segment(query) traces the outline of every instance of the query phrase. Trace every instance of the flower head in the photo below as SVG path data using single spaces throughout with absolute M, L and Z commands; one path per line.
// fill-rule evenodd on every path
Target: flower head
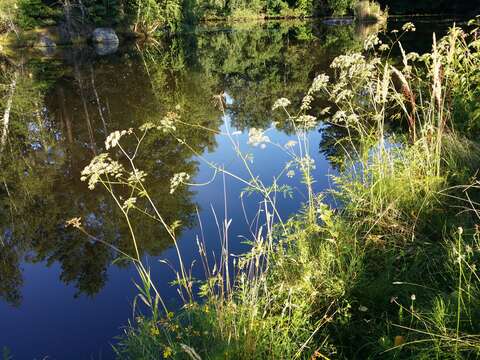
M 271 139 L 269 137 L 265 135 L 263 130 L 255 128 L 251 128 L 249 131 L 249 135 L 248 144 L 256 147 L 260 145 L 263 149 L 266 142 L 267 144 L 270 140 Z
M 411 31 L 412 32 L 416 31 L 415 25 L 411 22 L 409 22 L 405 23 L 402 27 L 402 30 L 406 32 L 407 32 Z
M 321 74 L 317 76 L 316 76 L 312 83 L 312 84 L 308 92 L 310 94 L 317 92 L 325 88 L 329 82 L 329 76 L 325 74 Z
M 291 104 L 291 102 L 286 98 L 279 98 L 281 99 L 277 99 L 272 107 L 272 110 L 276 110 L 278 108 L 284 108 Z
M 309 115 L 301 115 L 296 119 L 299 124 L 306 130 L 314 128 L 316 125 L 316 117 Z
M 125 210 L 127 210 L 134 207 L 137 199 L 135 197 L 131 197 L 124 201 L 123 208 Z
M 180 116 L 176 113 L 172 112 L 168 112 L 162 119 L 160 122 L 160 126 L 157 127 L 158 130 L 162 130 L 164 132 L 172 132 L 176 130 L 176 128 L 175 123 L 179 120 Z
M 293 147 L 297 145 L 297 142 L 293 140 L 290 140 L 283 146 L 287 149 L 293 148 Z
M 180 185 L 183 184 L 190 179 L 190 175 L 184 172 L 179 172 L 181 173 L 177 173 L 171 178 L 170 183 L 170 194 L 173 194 Z
M 69 227 L 71 226 L 75 228 L 80 228 L 82 224 L 81 221 L 82 220 L 81 217 L 75 217 L 70 219 L 65 222 L 65 227 Z
M 117 161 L 113 160 L 109 157 L 107 153 L 102 153 L 91 160 L 90 164 L 83 169 L 81 173 L 81 181 L 88 181 L 88 187 L 91 191 L 95 188 L 96 184 L 102 180 L 102 176 L 106 175 L 118 179 L 124 172 L 124 167 Z
M 117 146 L 121 137 L 127 134 L 131 134 L 133 131 L 133 129 L 128 129 L 130 130 L 115 131 L 108 135 L 108 136 L 105 141 L 105 146 L 106 150 L 108 150 Z

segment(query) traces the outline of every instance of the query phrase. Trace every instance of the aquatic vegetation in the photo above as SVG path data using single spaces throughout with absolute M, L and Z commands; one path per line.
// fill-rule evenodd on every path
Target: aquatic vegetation
M 252 173 L 248 155 L 244 154 L 228 129 L 223 135 L 232 140 L 232 146 L 252 177 L 243 179 L 204 159 L 215 171 L 243 181 L 248 189 L 262 195 L 262 212 L 255 216 L 261 219 L 251 236 L 251 250 L 242 256 L 229 259 L 228 232 L 232 220 L 226 219 L 219 225 L 223 251 L 212 267 L 204 241 L 197 241 L 206 277 L 199 285 L 200 301 L 191 292 L 193 279 L 180 268 L 178 278 L 179 291 L 192 294 L 176 315 L 167 311 L 160 317 L 155 307 L 153 318 L 141 318 L 127 330 L 116 349 L 120 358 L 186 358 L 274 359 L 313 358 L 422 358 L 429 356 L 444 358 L 476 358 L 480 353 L 478 329 L 480 279 L 478 275 L 478 182 L 476 174 L 480 161 L 478 145 L 455 131 L 454 102 L 448 95 L 458 87 L 456 78 L 464 73 L 453 59 L 466 57 L 472 62 L 478 55 L 477 51 L 470 52 L 459 46 L 469 36 L 454 27 L 447 37 L 437 43 L 434 36 L 432 52 L 421 57 L 403 52 L 402 45 L 396 41 L 403 54 L 400 65 L 370 54 L 355 53 L 337 57 L 333 63 L 334 77 L 318 76 L 304 97 L 298 113 L 292 113 L 290 100 L 283 98 L 274 103 L 274 109 L 282 112 L 298 134 L 298 142 L 278 146 L 292 157 L 285 173 L 293 166 L 301 172 L 308 195 L 303 210 L 286 221 L 278 215 L 275 198 L 281 187 L 276 180 L 269 186 Z M 317 97 L 326 97 L 331 105 L 322 111 L 330 115 L 329 126 L 346 128 L 347 136 L 338 140 L 344 149 L 341 172 L 335 176 L 332 194 L 339 204 L 334 209 L 324 201 L 325 194 L 313 194 L 311 169 L 315 166 L 310 157 L 307 131 L 314 117 L 308 114 L 311 102 Z M 251 129 L 251 145 L 266 143 L 275 146 L 261 129 Z M 386 124 L 402 121 L 409 134 L 394 132 Z M 365 48 L 371 52 L 382 45 L 378 39 L 367 39 Z M 185 140 L 177 138 L 180 144 L 188 146 Z M 414 31 L 409 23 L 403 30 Z

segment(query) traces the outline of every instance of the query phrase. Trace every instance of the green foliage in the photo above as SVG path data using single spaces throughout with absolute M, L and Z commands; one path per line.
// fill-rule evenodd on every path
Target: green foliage
M 476 15 L 475 12 L 479 10 L 479 6 L 477 2 L 473 1 L 460 1 L 438 0 L 424 0 L 420 1 L 414 0 L 379 0 L 383 7 L 388 7 L 393 14 L 465 14 Z
M 41 0 L 5 0 L 0 3 L 0 34 L 4 32 L 13 31 L 18 28 L 25 29 L 30 29 L 37 27 L 47 26 L 56 24 L 60 18 L 59 6 L 51 6 L 46 4 Z
M 179 24 L 183 21 L 182 14 L 182 5 L 180 1 L 176 0 L 168 0 L 160 2 L 156 0 L 136 0 L 130 4 L 133 20 L 134 31 L 142 32 L 148 35 L 165 28 L 171 31 L 176 29 Z
M 342 16 L 351 13 L 357 1 L 355 0 L 327 0 L 327 9 L 335 16 Z
M 452 43 L 456 46 L 452 52 L 452 56 L 449 60 L 449 75 L 454 83 L 452 88 L 453 116 L 456 128 L 466 134 L 472 139 L 476 138 L 480 130 L 480 108 L 479 104 L 480 98 L 480 74 L 474 69 L 480 65 L 480 39 L 477 38 L 473 41 L 468 42 L 467 37 L 462 41 L 456 41 Z M 453 28 L 449 37 L 440 46 L 446 46 L 454 40 L 464 35 L 463 31 L 458 28 Z M 468 23 L 473 28 L 479 25 L 479 18 Z
M 1 28 L 6 28 L 7 24 L 11 20 L 22 29 L 31 29 L 31 28 L 64 23 L 74 24 L 77 30 L 89 25 L 100 26 L 129 26 L 135 31 L 147 35 L 151 35 L 163 30 L 174 31 L 184 25 L 195 24 L 202 20 L 217 19 L 256 19 L 268 17 L 275 18 L 298 17 L 308 17 L 328 14 L 337 16 L 341 15 L 352 14 L 356 0 L 330 0 L 317 3 L 311 0 L 297 0 L 293 1 L 275 0 L 255 0 L 251 1 L 239 0 L 226 1 L 222 0 L 201 0 L 197 2 L 191 1 L 169 0 L 164 1 L 154 0 L 87 0 L 83 1 L 71 0 L 61 4 L 44 0 L 7 0 L 15 6 L 5 6 L 5 10 L 0 9 L 0 19 L 3 24 Z
M 454 29 L 425 56 L 402 52 L 402 58 L 385 60 L 375 50 L 386 52 L 399 42 L 380 44 L 377 37 L 368 35 L 364 52 L 360 52 L 351 28 L 336 29 L 334 35 L 320 36 L 299 24 L 292 29 L 269 23 L 265 32 L 243 32 L 241 24 L 232 32 L 215 36 L 207 32 L 196 39 L 194 57 L 184 51 L 189 38 L 174 38 L 145 50 L 138 62 L 127 56 L 122 72 L 127 80 L 116 83 L 128 97 L 115 98 L 122 106 L 109 102 L 113 120 L 128 116 L 127 121 L 107 123 L 111 130 L 132 122 L 132 129 L 112 132 L 103 146 L 103 139 L 108 133 L 100 99 L 87 101 L 111 90 L 112 68 L 99 65 L 100 73 L 76 63 L 75 73 L 65 80 L 33 82 L 40 74 L 51 71 L 37 64 L 31 74 L 14 68 L 2 75 L 2 107 L 13 72 L 20 72 L 13 105 L 10 150 L 1 157 L 5 161 L 1 174 L 6 185 L 0 208 L 0 223 L 10 225 L 10 215 L 15 203 L 14 241 L 1 243 L 0 295 L 15 304 L 21 299 L 18 289 L 22 282 L 19 265 L 22 254 L 35 251 L 35 261 L 62 262 L 62 280 L 75 283 L 80 291 L 93 295 L 105 282 L 107 265 L 113 258 L 111 248 L 103 246 L 102 239 L 136 264 L 140 277 L 138 299 L 152 310 L 151 318 L 142 317 L 126 329 L 117 349 L 119 358 L 239 359 L 344 358 L 478 358 L 480 308 L 478 198 L 480 190 L 476 173 L 480 163 L 479 145 L 470 131 L 478 125 L 475 114 L 479 76 L 479 46 L 473 35 Z M 298 136 L 298 145 L 274 144 L 291 156 L 283 171 L 298 170 L 302 175 L 308 199 L 301 212 L 284 222 L 277 215 L 275 195 L 288 190 L 283 185 L 262 183 L 256 175 L 242 180 L 249 191 L 261 194 L 265 208 L 256 217 L 262 225 L 250 238 L 252 251 L 234 259 L 233 270 L 225 247 L 214 271 L 206 270 L 206 280 L 199 283 L 192 279 L 181 260 L 176 283 L 186 303 L 176 315 L 169 312 L 162 302 L 149 271 L 140 261 L 145 248 L 157 254 L 168 244 L 175 244 L 182 226 L 189 223 L 194 210 L 187 184 L 199 165 L 190 157 L 214 146 L 220 115 L 211 104 L 210 94 L 219 88 L 228 90 L 238 102 L 226 107 L 221 96 L 217 98 L 220 109 L 235 114 L 236 128 L 250 128 L 250 142 L 269 143 L 262 130 L 271 118 Z M 327 118 L 326 130 L 335 135 L 335 145 L 344 150 L 334 154 L 339 168 L 332 193 L 339 206 L 333 209 L 312 191 L 313 176 L 306 131 L 315 127 L 317 120 L 311 113 Z M 85 165 L 74 156 L 83 150 L 77 143 L 102 151 L 83 172 L 91 188 L 103 186 L 108 196 L 97 190 L 87 200 L 77 197 L 73 178 L 64 184 L 73 167 Z M 315 68 L 312 56 L 325 58 L 339 50 L 339 38 L 355 50 L 334 60 L 329 75 L 319 74 L 305 95 L 301 94 Z M 69 223 L 96 239 L 90 243 L 57 223 L 62 215 L 87 217 L 92 208 L 103 226 L 99 229 L 74 217 Z M 45 108 L 62 115 L 66 145 L 59 146 L 56 133 L 40 115 Z M 61 84 L 54 90 L 61 94 L 64 86 L 73 86 L 75 96 L 60 100 L 63 105 L 46 104 L 40 90 L 49 90 L 52 83 Z M 232 142 L 235 151 L 249 171 L 250 158 Z M 314 51 L 300 46 L 302 38 L 319 43 Z M 80 109 L 73 124 L 66 109 Z M 80 134 L 77 142 L 68 137 L 72 126 Z M 194 301 L 193 286 L 198 284 L 201 301 Z M 206 161 L 215 172 L 236 176 Z M 285 86 L 285 77 L 295 80 L 296 87 Z M 228 221 L 219 230 L 228 239 Z M 189 66 L 204 72 L 192 74 L 184 72 Z M 272 108 L 272 113 L 258 115 L 258 109 Z M 160 233 L 149 221 L 163 224 Z M 148 243 L 160 236 L 168 241 Z M 322 109 L 311 105 L 321 99 Z M 128 77 L 135 72 L 137 83 Z M 199 244 L 202 257 L 207 252 Z M 86 127 L 74 127 L 81 121 Z M 404 30 L 414 30 L 411 23 Z
M 50 0 L 4 0 L 0 6 L 0 31 L 5 31 L 12 21 L 21 28 L 26 29 L 51 25 L 57 25 L 67 21 L 79 22 L 80 26 L 94 25 L 99 26 L 130 26 L 136 31 L 150 35 L 161 30 L 175 31 L 184 25 L 191 25 L 203 20 L 222 19 L 258 19 L 268 17 L 276 18 L 353 15 L 356 11 L 357 17 L 370 20 L 385 18 L 385 14 L 377 3 L 373 1 L 343 0 L 322 0 L 317 2 L 310 0 L 201 0 L 197 1 L 189 0 L 95 0 L 55 2 Z M 434 1 L 427 2 L 386 0 L 381 2 L 381 8 L 391 8 L 393 13 L 423 13 L 455 11 L 461 13 L 476 11 L 475 4 L 459 4 L 449 1 Z M 70 12 L 69 19 L 65 18 L 68 7 Z
M 0 3 L 0 34 L 11 31 L 15 30 L 15 24 L 18 12 L 16 0 L 5 0 Z
M 123 0 L 87 0 L 82 2 L 83 5 L 88 12 L 89 19 L 95 24 L 100 25 L 114 26 L 121 22 L 124 15 L 121 8 L 122 6 Z
M 36 27 L 48 26 L 56 24 L 60 18 L 61 14 L 60 10 L 58 6 L 50 6 L 46 4 L 41 0 L 16 0 L 16 6 L 18 6 L 17 23 L 20 28 L 25 29 L 30 29 Z

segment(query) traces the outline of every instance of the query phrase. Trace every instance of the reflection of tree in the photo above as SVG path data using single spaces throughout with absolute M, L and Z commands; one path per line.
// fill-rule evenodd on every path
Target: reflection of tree
M 160 119 L 164 110 L 172 105 L 162 103 L 162 99 L 178 98 L 175 92 L 182 93 L 181 83 L 187 88 L 195 85 L 187 82 L 188 77 L 182 74 L 170 74 L 177 85 L 157 84 L 155 89 L 143 63 L 134 58 L 114 65 L 107 61 L 84 65 L 80 62 L 64 68 L 53 84 L 37 87 L 47 91 L 44 102 L 42 95 L 32 96 L 31 91 L 21 91 L 22 87 L 17 91 L 8 146 L 3 154 L 0 175 L 4 183 L 0 190 L 0 235 L 2 233 L 0 275 L 1 285 L 0 296 L 12 303 L 19 303 L 22 280 L 19 266 L 22 261 L 60 263 L 62 281 L 75 284 L 79 293 L 94 294 L 103 287 L 107 279 L 107 268 L 116 255 L 113 250 L 100 242 L 87 239 L 79 233 L 64 226 L 65 220 L 81 215 L 90 234 L 126 252 L 133 251 L 126 226 L 111 199 L 100 191 L 90 192 L 79 179 L 81 169 L 91 160 L 93 148 L 101 153 L 107 131 L 139 126 L 148 120 Z M 169 194 L 170 179 L 175 172 L 186 171 L 195 176 L 198 164 L 190 159 L 192 155 L 169 136 L 149 136 L 143 143 L 143 152 L 137 165 L 148 173 L 148 186 L 159 205 L 159 209 L 170 223 L 179 220 L 185 226 L 191 226 L 195 207 L 191 200 L 193 193 L 187 189 L 176 192 L 175 197 Z M 170 244 L 167 236 L 160 231 L 161 227 L 143 216 L 136 216 L 135 222 L 142 252 L 158 255 Z M 213 148 L 215 144 L 211 134 L 203 132 L 195 133 L 188 127 L 178 128 L 179 135 L 188 139 L 199 153 L 206 147 Z M 209 113 L 184 112 L 195 117 L 206 127 L 218 127 L 219 116 L 212 107 Z M 153 63 L 147 68 L 150 74 L 167 72 L 160 64 Z M 209 104 L 209 92 L 204 91 L 206 98 L 197 98 L 200 104 Z M 29 70 L 21 81 L 34 81 Z M 196 110 L 196 104 L 192 102 L 189 107 Z
M 243 30 L 242 25 L 232 31 L 215 34 L 207 33 L 198 37 L 198 58 L 205 71 L 218 79 L 219 84 L 233 99 L 233 103 L 228 107 L 232 115 L 233 125 L 241 129 L 248 127 L 266 128 L 273 119 L 282 122 L 279 112 L 272 112 L 271 107 L 277 98 L 286 97 L 293 101 L 293 108 L 298 107 L 301 98 L 315 75 L 319 72 L 325 71 L 333 57 L 359 44 L 353 26 L 329 28 L 302 22 L 282 23 L 275 22 Z
M 19 254 L 14 244 L 10 241 L 3 239 L 1 244 L 0 261 L 0 297 L 5 299 L 8 302 L 14 305 L 18 305 L 21 299 L 20 288 L 23 283 L 22 275 L 20 269 L 20 264 Z
M 152 48 L 120 54 L 112 58 L 94 58 L 86 51 L 67 53 L 63 66 L 57 61 L 32 61 L 20 71 L 12 112 L 9 140 L 1 159 L 0 216 L 1 253 L 0 258 L 0 296 L 12 303 L 19 303 L 22 278 L 19 266 L 22 261 L 56 263 L 61 265 L 61 280 L 75 285 L 79 293 L 93 295 L 101 289 L 107 280 L 107 268 L 117 254 L 102 242 L 106 242 L 128 253 L 133 253 L 132 243 L 120 213 L 110 197 L 100 190 L 89 191 L 79 179 L 81 171 L 95 153 L 103 153 L 105 137 L 112 131 L 137 127 L 146 122 L 159 123 L 165 113 L 174 110 L 180 114 L 182 122 L 177 125 L 176 136 L 185 139 L 198 152 L 215 149 L 215 133 L 197 129 L 204 128 L 218 130 L 221 124 L 221 115 L 215 108 L 211 97 L 225 91 L 235 100 L 229 108 L 236 128 L 267 127 L 271 120 L 282 120 L 279 114 L 271 113 L 272 104 L 278 97 L 289 97 L 296 104 L 316 74 L 325 70 L 334 55 L 358 44 L 353 27 L 329 28 L 302 23 L 270 23 L 264 26 L 230 31 L 210 31 L 170 38 Z M 190 151 L 169 136 L 151 133 L 143 142 L 136 166 L 148 174 L 146 186 L 168 225 L 180 220 L 183 228 L 192 226 L 195 204 L 191 201 L 194 193 L 186 188 L 178 189 L 173 196 L 169 194 L 170 180 L 174 173 L 185 172 L 194 177 L 199 168 Z M 158 256 L 170 244 L 169 237 L 155 221 L 136 212 L 133 221 L 142 252 Z M 87 239 L 79 233 L 64 226 L 65 220 L 81 215 L 86 230 L 101 242 Z M 182 228 L 175 231 L 181 235 Z

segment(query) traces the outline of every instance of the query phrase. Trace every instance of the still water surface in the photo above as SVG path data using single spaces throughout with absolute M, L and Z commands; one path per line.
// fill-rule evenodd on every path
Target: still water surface
M 279 112 L 270 109 L 277 98 L 287 97 L 296 105 L 316 74 L 326 71 L 331 60 L 338 54 L 361 49 L 363 40 L 378 28 L 352 25 L 327 26 L 317 22 L 256 23 L 203 27 L 195 32 L 163 41 L 157 47 L 130 44 L 107 56 L 99 56 L 92 48 L 58 49 L 54 54 L 18 54 L 19 80 L 8 144 L 2 162 L 0 196 L 0 348 L 7 347 L 15 359 L 109 359 L 113 357 L 111 346 L 133 315 L 132 306 L 136 293 L 133 283 L 137 278 L 135 270 L 125 262 L 113 263 L 117 254 L 104 244 L 90 240 L 76 230 L 63 226 L 66 220 L 81 215 L 88 231 L 96 237 L 128 252 L 134 251 L 126 227 L 113 202 L 105 192 L 88 190 L 86 184 L 80 181 L 80 172 L 93 156 L 105 151 L 104 139 L 112 131 L 138 127 L 147 121 L 158 122 L 169 110 L 180 109 L 183 121 L 216 130 L 239 131 L 238 139 L 243 149 L 253 155 L 253 170 L 268 184 L 287 162 L 286 155 L 271 145 L 264 149 L 247 145 L 249 128 L 269 129 L 267 134 L 273 143 L 285 144 L 293 137 Z M 240 201 L 243 183 L 217 175 L 211 183 L 213 172 L 200 158 L 168 136 L 147 137 L 142 147 L 137 166 L 148 173 L 147 185 L 167 222 L 181 221 L 179 246 L 187 265 L 198 259 L 196 237 L 200 232 L 197 209 L 209 250 L 218 252 L 220 240 L 214 217 L 234 219 L 230 229 L 230 252 L 237 254 L 246 250 L 242 238 L 250 235 Z M 137 216 L 135 224 L 141 250 L 152 269 L 152 275 L 167 302 L 176 305 L 175 291 L 167 284 L 174 279 L 171 270 L 157 260 L 165 259 L 176 265 L 176 255 L 168 238 L 157 224 Z M 248 176 L 225 136 L 186 126 L 177 129 L 197 153 L 241 176 Z M 336 151 L 332 146 L 338 133 L 320 126 L 310 134 L 311 155 L 315 160 L 315 190 L 320 191 L 330 187 L 329 175 L 336 171 L 326 158 Z M 436 21 L 417 21 L 418 32 L 405 39 L 407 49 L 420 52 L 428 50 L 433 28 L 442 34 L 451 23 Z M 278 197 L 278 206 L 283 217 L 299 209 L 305 196 L 299 175 L 292 178 L 283 177 L 281 181 L 292 187 L 293 198 Z M 181 187 L 172 196 L 169 192 L 171 176 L 179 172 L 188 172 L 195 183 L 209 183 L 200 187 Z M 257 212 L 259 200 L 254 197 L 243 198 L 247 216 L 251 219 Z M 224 93 L 227 99 L 226 116 L 214 104 L 213 95 Z M 389 29 L 400 27 L 406 20 L 395 20 L 388 25 Z M 201 266 L 196 265 L 193 272 L 201 278 Z

